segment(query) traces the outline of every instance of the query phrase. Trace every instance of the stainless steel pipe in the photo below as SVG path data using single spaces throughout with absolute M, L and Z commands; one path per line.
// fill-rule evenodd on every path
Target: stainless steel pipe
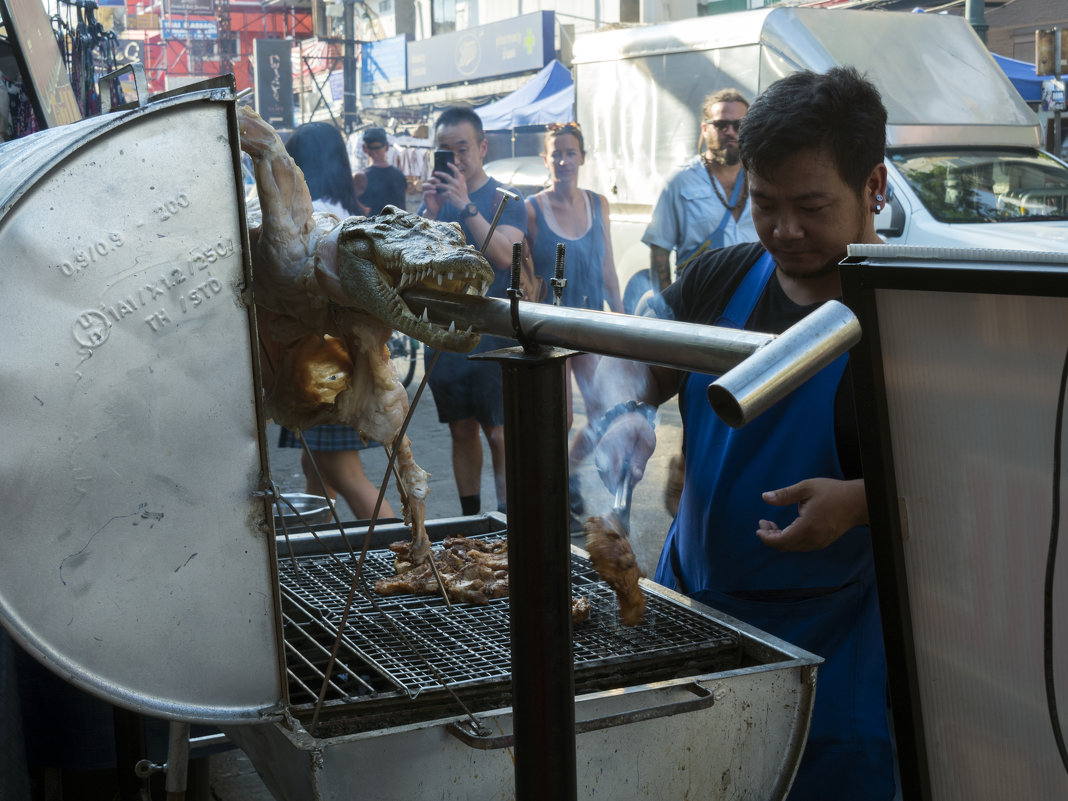
M 714 411 L 727 424 L 736 428 L 742 426 L 788 394 L 859 342 L 861 335 L 860 323 L 849 308 L 837 301 L 828 301 L 709 385 L 707 394 Z
M 630 359 L 677 369 L 714 374 L 726 372 L 775 338 L 766 334 L 663 320 L 520 301 L 519 314 L 521 328 L 528 340 L 537 344 L 564 347 L 585 352 Z M 425 308 L 431 321 L 446 326 L 453 320 L 460 329 L 468 325 L 483 333 L 515 338 L 510 317 L 510 301 L 504 299 L 445 293 L 421 288 L 406 291 L 401 297 L 418 316 Z
M 839 302 L 830 301 L 778 336 L 734 329 L 554 306 L 520 301 L 519 322 L 523 337 L 530 343 L 564 347 L 586 352 L 640 361 L 670 368 L 721 376 L 708 389 L 709 400 L 717 415 L 734 428 L 745 424 L 785 396 L 860 340 L 860 325 L 850 309 Z M 419 288 L 407 291 L 402 296 L 413 312 L 420 315 L 425 308 L 431 321 L 445 326 L 454 320 L 458 328 L 469 326 L 480 332 L 518 339 L 510 318 L 510 302 L 504 299 L 457 295 Z

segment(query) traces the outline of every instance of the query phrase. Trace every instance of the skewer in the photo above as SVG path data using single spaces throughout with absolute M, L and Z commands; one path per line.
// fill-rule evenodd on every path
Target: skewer
M 441 589 L 443 597 L 449 610 L 452 611 L 452 605 L 446 586 L 441 578 L 439 571 L 431 551 L 429 559 L 433 573 L 438 584 Z
M 446 586 L 441 578 L 438 568 L 431 552 L 430 561 L 431 567 L 448 609 L 452 611 L 452 604 L 448 594 Z M 393 473 L 397 479 L 398 489 L 403 506 L 407 506 L 406 494 L 399 476 L 396 465 L 394 460 L 390 457 L 389 462 Z M 387 455 L 391 451 L 387 447 Z

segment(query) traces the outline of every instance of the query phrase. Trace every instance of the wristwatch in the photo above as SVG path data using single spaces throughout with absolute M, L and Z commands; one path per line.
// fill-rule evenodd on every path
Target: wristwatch
M 464 220 L 478 215 L 479 213 L 478 207 L 473 203 L 468 203 L 460 212 L 459 216 L 461 220 Z

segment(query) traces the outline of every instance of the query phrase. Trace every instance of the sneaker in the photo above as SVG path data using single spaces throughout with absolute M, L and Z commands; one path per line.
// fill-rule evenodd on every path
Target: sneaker
M 572 538 L 584 537 L 585 531 L 585 521 L 572 513 L 570 516 L 570 533 Z

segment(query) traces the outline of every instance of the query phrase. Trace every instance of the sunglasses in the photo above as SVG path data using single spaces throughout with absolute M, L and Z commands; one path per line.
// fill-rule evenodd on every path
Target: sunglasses
M 369 150 L 374 151 L 380 150 L 386 147 L 386 145 L 380 144 L 368 144 L 364 146 Z
M 729 127 L 736 132 L 740 131 L 741 120 L 706 120 L 705 123 L 713 126 L 718 131 L 722 133 L 727 131 Z

